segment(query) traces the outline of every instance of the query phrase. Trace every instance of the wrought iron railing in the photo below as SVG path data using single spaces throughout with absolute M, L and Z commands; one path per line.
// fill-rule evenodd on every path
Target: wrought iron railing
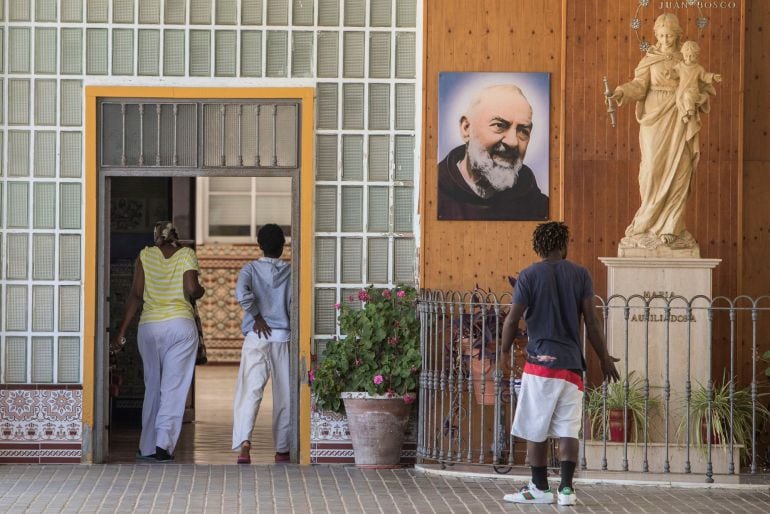
M 764 374 L 769 364 L 761 355 L 770 336 L 770 296 L 733 298 L 700 296 L 692 298 L 651 292 L 627 297 L 596 298 L 596 306 L 611 353 L 620 359 L 621 380 L 615 384 L 599 383 L 601 374 L 588 349 L 579 467 L 584 470 L 633 471 L 644 473 L 702 473 L 710 483 L 717 474 L 758 473 L 768 465 L 770 430 L 770 379 Z M 461 293 L 423 290 L 419 302 L 423 364 L 421 372 L 417 456 L 424 463 L 492 465 L 501 474 L 526 461 L 525 444 L 510 435 L 527 338 L 519 337 L 510 352 L 504 353 L 501 344 L 502 324 L 511 302 L 510 293 L 499 297 L 483 291 Z

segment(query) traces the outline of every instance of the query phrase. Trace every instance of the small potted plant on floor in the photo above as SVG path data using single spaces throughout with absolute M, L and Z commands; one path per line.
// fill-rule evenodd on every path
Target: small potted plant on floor
M 357 298 L 349 298 L 347 304 L 335 306 L 339 312 L 338 320 L 343 338 L 331 340 L 322 354 L 319 365 L 313 372 L 312 388 L 318 409 L 346 413 L 355 455 L 355 461 L 358 466 L 392 466 L 398 464 L 405 431 L 411 409 L 416 397 L 421 363 L 420 344 L 420 328 L 416 301 L 418 292 L 412 287 L 398 287 L 391 289 L 379 289 L 371 287 L 359 291 Z M 361 308 L 352 305 L 356 300 L 361 302 Z
M 760 400 L 769 393 L 760 394 L 755 404 L 752 401 L 751 392 L 749 388 L 734 389 L 732 403 L 730 397 L 731 381 L 724 376 L 721 383 L 714 386 L 710 394 L 705 386 L 698 384 L 691 396 L 689 407 L 689 423 L 691 442 L 697 447 L 705 449 L 709 443 L 713 445 L 729 445 L 731 430 L 730 420 L 732 408 L 732 434 L 734 443 L 743 446 L 742 452 L 744 456 L 750 454 L 752 442 L 752 422 L 753 412 L 756 412 L 756 427 L 759 431 L 770 419 L 770 411 Z M 687 404 L 683 403 L 681 410 L 685 413 L 680 421 L 677 435 L 682 439 L 688 428 Z
M 624 380 L 607 384 L 606 411 L 602 385 L 586 391 L 586 412 L 589 424 L 590 435 L 602 439 L 606 436 L 608 441 L 615 442 L 637 442 L 645 424 L 645 413 L 648 418 L 654 410 L 658 408 L 660 403 L 657 398 L 651 397 L 647 400 L 645 412 L 644 381 L 632 371 L 627 375 L 628 385 L 627 397 L 624 391 Z M 626 418 L 625 425 L 623 420 L 624 412 L 626 412 Z M 608 431 L 605 435 L 604 426 L 608 427 Z

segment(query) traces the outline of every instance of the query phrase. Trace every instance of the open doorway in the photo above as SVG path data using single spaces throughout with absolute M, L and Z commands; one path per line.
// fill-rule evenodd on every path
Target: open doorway
M 288 239 L 283 257 L 297 269 L 292 259 L 292 208 L 294 196 L 291 177 L 143 177 L 105 177 L 105 206 L 109 205 L 109 235 L 105 237 L 106 290 L 109 301 L 108 324 L 114 330 L 120 322 L 132 279 L 136 259 L 142 248 L 152 245 L 152 229 L 156 221 L 173 220 L 184 243 L 196 248 L 200 267 L 200 278 L 207 294 L 197 302 L 210 361 L 205 366 L 197 366 L 187 400 L 182 431 L 174 453 L 176 463 L 235 464 L 236 453 L 231 451 L 232 409 L 242 340 L 240 306 L 234 296 L 235 282 L 241 266 L 261 255 L 254 241 L 256 232 L 263 223 L 274 222 L 282 226 Z M 122 352 L 110 357 L 108 425 L 109 429 L 108 462 L 134 462 L 141 430 L 141 413 L 144 390 L 142 363 L 136 345 L 138 314 L 126 334 L 128 343 Z M 268 382 L 254 429 L 251 454 L 253 463 L 273 463 L 274 451 L 272 428 L 272 389 Z M 295 415 L 291 425 L 297 426 Z

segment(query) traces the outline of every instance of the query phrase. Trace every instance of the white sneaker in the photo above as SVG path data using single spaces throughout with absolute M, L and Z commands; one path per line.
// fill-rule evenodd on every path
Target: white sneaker
M 531 482 L 526 486 L 522 487 L 519 493 L 507 494 L 502 499 L 507 502 L 526 504 L 552 504 L 554 500 L 554 495 L 550 488 L 544 491 L 540 490 Z
M 572 506 L 576 505 L 576 496 L 575 492 L 572 488 L 568 487 L 564 487 L 561 491 L 558 492 L 558 505 L 563 506 Z

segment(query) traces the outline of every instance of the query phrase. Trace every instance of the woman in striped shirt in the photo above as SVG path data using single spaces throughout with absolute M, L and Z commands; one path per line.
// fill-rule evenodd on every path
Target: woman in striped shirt
M 199 268 L 196 255 L 192 249 L 180 246 L 176 229 L 171 222 L 163 221 L 155 224 L 154 235 L 155 246 L 143 248 L 137 261 L 131 289 L 126 304 L 125 314 L 113 343 L 113 349 L 120 349 L 126 342 L 124 335 L 138 309 L 142 308 L 138 331 L 138 347 L 143 363 L 145 391 L 142 413 L 142 430 L 137 458 L 145 460 L 170 461 L 180 434 L 186 399 L 192 381 L 198 342 L 198 334 L 194 318 L 192 302 L 203 296 L 205 291 L 198 281 Z

